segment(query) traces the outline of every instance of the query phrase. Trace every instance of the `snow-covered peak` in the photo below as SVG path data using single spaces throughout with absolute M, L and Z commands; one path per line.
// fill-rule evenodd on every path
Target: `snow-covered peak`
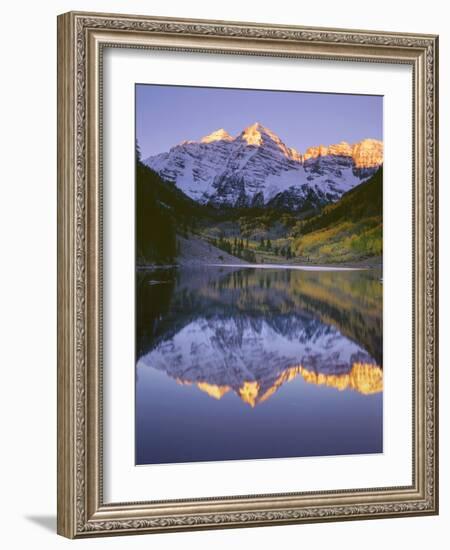
M 240 135 L 241 139 L 245 141 L 248 145 L 259 146 L 263 143 L 263 134 L 270 135 L 260 123 L 256 122 L 255 123 L 245 128 Z
M 258 146 L 262 145 L 264 141 L 271 140 L 278 144 L 282 144 L 282 141 L 275 133 L 258 122 L 255 122 L 249 126 L 244 129 L 239 137 L 249 145 Z
M 205 136 L 201 139 L 201 143 L 210 143 L 216 141 L 233 141 L 234 138 L 225 130 L 225 129 L 221 128 Z
M 239 139 L 247 145 L 260 147 L 265 145 L 277 149 L 285 157 L 289 160 L 292 160 L 298 162 L 302 162 L 302 154 L 293 148 L 287 147 L 277 134 L 268 128 L 257 122 L 256 122 L 245 128 L 237 139 Z

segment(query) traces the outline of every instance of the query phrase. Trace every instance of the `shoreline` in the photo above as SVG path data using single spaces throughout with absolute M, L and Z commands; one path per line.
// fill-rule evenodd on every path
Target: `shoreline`
M 369 267 L 355 267 L 341 266 L 311 265 L 289 264 L 214 264 L 202 264 L 208 267 L 226 267 L 235 268 L 258 269 L 278 269 L 312 271 L 358 271 L 372 269 Z
M 179 269 L 188 268 L 220 267 L 253 269 L 275 269 L 313 271 L 341 271 L 382 269 L 383 259 L 382 255 L 353 261 L 334 262 L 308 261 L 302 262 L 302 258 L 298 257 L 288 260 L 281 257 L 273 258 L 274 263 L 268 263 L 269 258 L 263 263 L 250 263 L 221 249 L 198 237 L 187 238 L 177 235 L 178 251 L 176 259 L 173 263 L 159 264 L 152 263 L 135 266 L 136 270 L 166 269 L 175 268 Z
M 362 260 L 354 262 L 345 262 L 341 264 L 272 264 L 266 263 L 262 264 L 240 263 L 232 263 L 188 262 L 182 262 L 170 264 L 157 264 L 135 265 L 136 271 L 140 271 L 160 269 L 170 269 L 175 268 L 179 269 L 188 268 L 213 267 L 239 268 L 246 269 L 287 269 L 309 271 L 359 271 L 377 269 L 382 269 L 383 265 L 379 257 L 366 260 Z

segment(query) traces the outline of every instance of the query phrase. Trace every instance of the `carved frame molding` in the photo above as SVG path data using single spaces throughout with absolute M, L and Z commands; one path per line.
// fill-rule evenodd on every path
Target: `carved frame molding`
M 58 17 L 58 533 L 71 538 L 99 535 L 209 528 L 217 528 L 433 514 L 438 512 L 437 324 L 438 198 L 437 188 L 438 40 L 436 36 L 282 26 L 247 23 L 176 19 L 71 12 Z M 101 135 L 102 52 L 104 47 L 126 47 L 248 55 L 262 55 L 409 64 L 413 66 L 414 176 L 413 261 L 414 265 L 413 420 L 413 486 L 274 495 L 257 495 L 159 502 L 103 504 L 102 493 L 102 170 Z

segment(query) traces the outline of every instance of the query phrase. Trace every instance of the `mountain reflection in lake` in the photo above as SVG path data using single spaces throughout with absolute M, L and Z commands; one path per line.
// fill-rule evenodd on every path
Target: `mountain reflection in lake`
M 137 272 L 136 316 L 136 464 L 145 464 L 330 455 L 382 452 L 382 287 L 378 271 L 304 271 L 287 269 L 205 267 L 198 269 L 158 269 Z

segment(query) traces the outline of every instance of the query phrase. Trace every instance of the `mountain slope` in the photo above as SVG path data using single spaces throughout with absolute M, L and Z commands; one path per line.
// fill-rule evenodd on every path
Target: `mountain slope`
M 325 207 L 320 214 L 301 223 L 299 233 L 294 241 L 294 249 L 298 255 L 312 261 L 316 260 L 333 262 L 350 261 L 381 255 L 382 251 L 383 172 L 381 167 L 370 179 L 348 192 L 336 203 Z
M 164 181 L 160 176 L 138 160 L 136 168 L 136 260 L 138 265 L 173 262 L 177 254 L 177 246 L 176 237 L 177 233 L 185 231 L 200 219 L 208 215 L 208 208 L 200 205 L 188 197 L 174 185 Z
M 238 136 L 233 137 L 222 128 L 197 141 L 185 141 L 173 147 L 167 152 L 147 158 L 144 163 L 155 171 L 165 180 L 172 182 L 189 197 L 199 203 L 220 207 L 261 207 L 266 206 L 288 210 L 303 210 L 336 201 L 346 192 L 372 175 L 382 163 L 382 143 L 376 140 L 367 139 L 353 145 L 343 142 L 336 145 L 312 147 L 303 154 L 288 146 L 273 132 L 258 122 L 244 129 Z

